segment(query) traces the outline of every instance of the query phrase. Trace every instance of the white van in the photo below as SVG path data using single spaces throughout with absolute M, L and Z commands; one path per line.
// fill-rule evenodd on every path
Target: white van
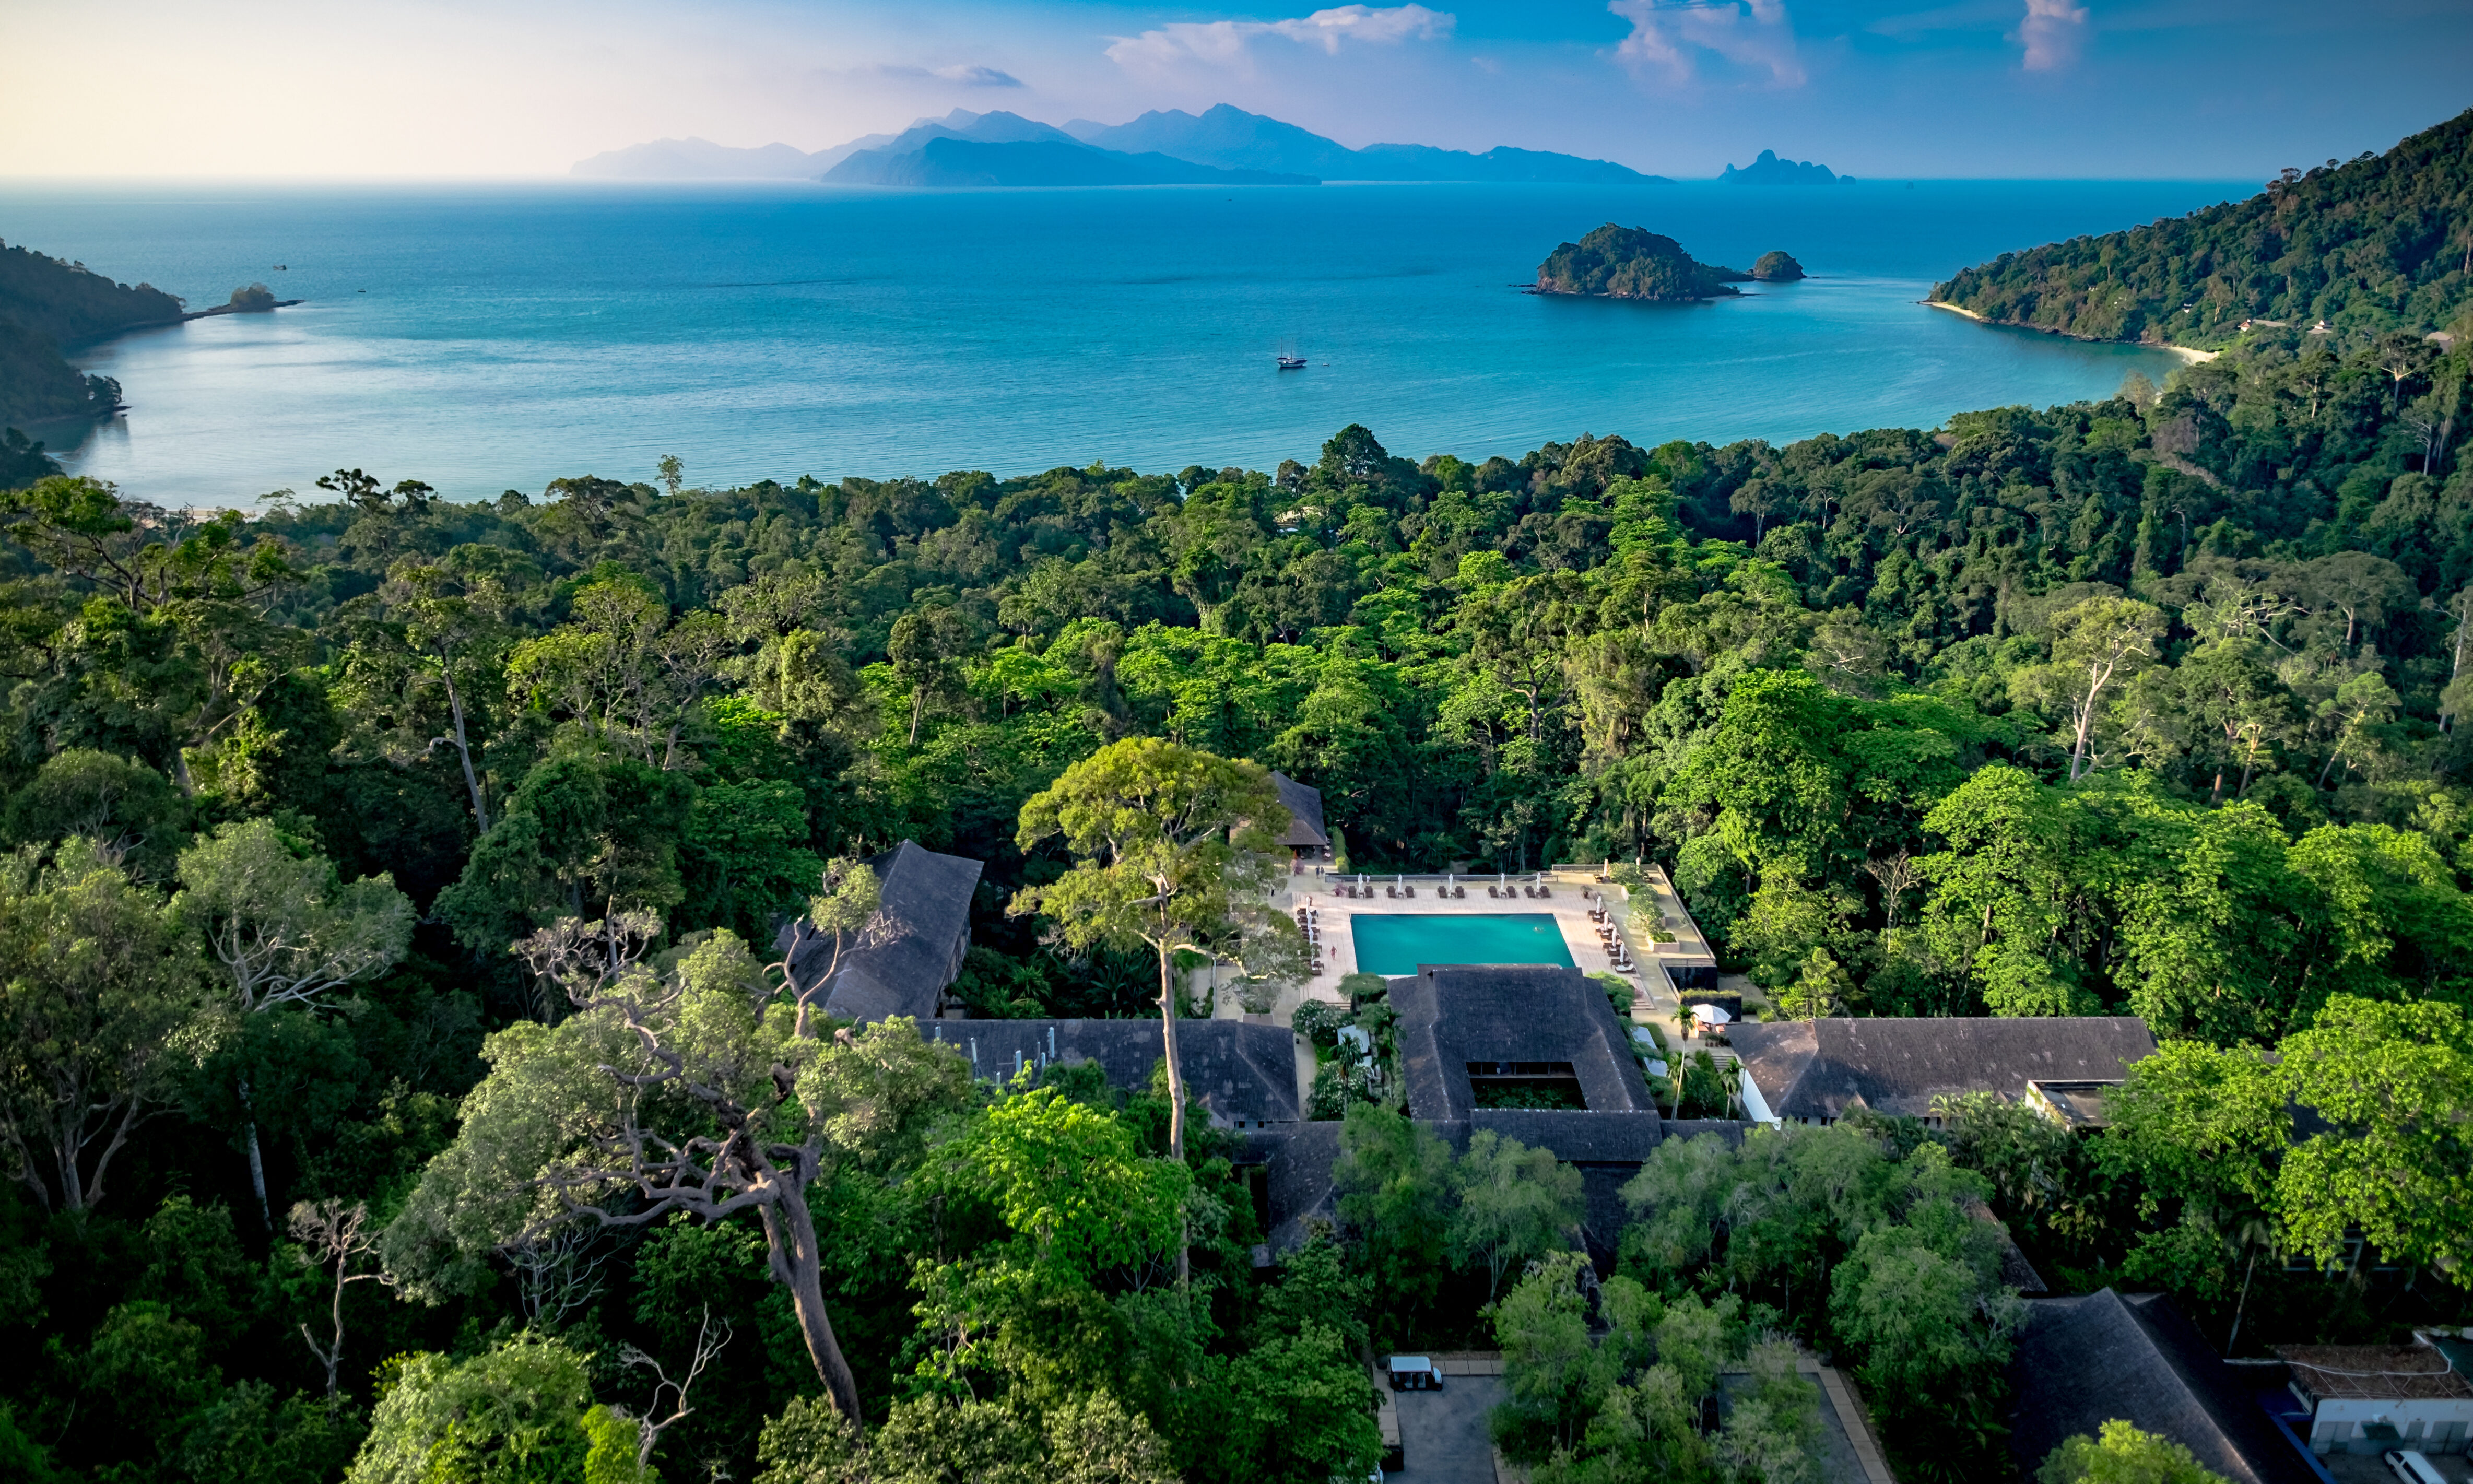
M 2403 1484 L 2448 1484 L 2447 1480 L 2421 1452 L 2413 1450 L 2388 1450 L 2383 1455 L 2383 1460 Z

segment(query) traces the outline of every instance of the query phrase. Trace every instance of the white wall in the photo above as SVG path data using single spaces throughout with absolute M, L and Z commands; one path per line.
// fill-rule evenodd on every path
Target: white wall
M 2473 1432 L 2473 1399 L 2427 1400 L 2394 1400 L 2329 1399 L 2317 1403 L 2309 1437 L 2314 1452 L 2324 1454 L 2333 1451 L 2370 1452 L 2396 1446 L 2431 1453 L 2453 1453 L 2465 1451 L 2468 1432 Z M 2364 1423 L 2386 1422 L 2403 1435 L 2402 1445 L 2375 1443 L 2362 1435 Z

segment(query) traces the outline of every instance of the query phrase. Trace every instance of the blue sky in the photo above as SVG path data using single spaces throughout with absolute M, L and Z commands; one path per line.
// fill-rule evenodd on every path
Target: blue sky
M 1998 0 L 1870 4 L 1847 0 L 1429 0 L 1399 5 L 1209 7 L 969 0 L 854 4 L 819 0 L 359 0 L 346 7 L 289 0 L 125 0 L 103 45 L 86 0 L 9 0 L 0 23 L 0 173 L 22 176 L 511 176 L 562 174 L 575 158 L 646 138 L 693 135 L 747 146 L 780 139 L 811 150 L 955 108 L 1117 122 L 1149 108 L 1237 104 L 1357 144 L 1382 141 L 1564 150 L 1679 177 L 1707 176 L 1765 147 L 1861 176 L 2254 177 L 2376 149 L 2473 105 L 2473 7 L 2462 0 Z

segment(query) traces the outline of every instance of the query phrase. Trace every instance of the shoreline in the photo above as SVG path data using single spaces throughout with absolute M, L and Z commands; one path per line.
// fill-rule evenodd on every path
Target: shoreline
M 1979 313 L 1951 302 L 1928 299 L 1917 302 L 1959 315 L 1977 323 L 2001 327 L 2017 328 L 2088 344 L 2131 345 L 2136 347 L 2161 351 L 2181 359 L 2185 365 L 2202 364 L 2220 357 L 2221 351 L 2202 350 L 2175 345 L 2107 341 L 2037 325 L 1993 321 Z

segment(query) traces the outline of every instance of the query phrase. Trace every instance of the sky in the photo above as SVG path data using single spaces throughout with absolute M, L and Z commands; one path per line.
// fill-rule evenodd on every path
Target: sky
M 1478 150 L 1503 144 L 1600 157 L 1676 178 L 1711 176 L 1765 149 L 1870 177 L 2263 179 L 2277 168 L 2378 151 L 2473 104 L 2473 3 L 2446 0 L 1426 0 L 1398 5 L 1194 7 L 1011 0 L 114 0 L 107 26 L 89 0 L 8 0 L 0 6 L 0 178 L 482 178 L 563 175 L 577 158 L 660 136 L 817 149 L 956 108 L 1118 123 L 1148 109 L 1234 105 L 1302 125 L 1346 143 L 1408 142 Z

